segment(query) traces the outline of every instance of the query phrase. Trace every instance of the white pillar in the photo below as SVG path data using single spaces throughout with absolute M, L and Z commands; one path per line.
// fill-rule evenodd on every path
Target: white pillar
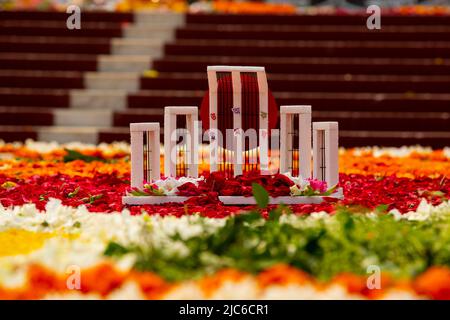
M 233 156 L 234 176 L 241 175 L 243 171 L 242 165 L 244 164 L 243 153 L 244 152 L 243 139 L 244 138 L 242 130 L 242 91 L 241 76 L 239 71 L 235 70 L 231 72 L 232 79 L 233 101 L 233 127 L 234 131 L 233 138 L 233 150 L 232 152 Z
M 130 123 L 131 147 L 131 187 L 134 188 L 142 189 L 144 176 L 144 142 L 143 135 L 148 133 L 147 146 L 147 157 L 149 172 L 148 180 L 155 180 L 160 179 L 160 123 Z
M 328 182 L 327 183 L 329 189 L 339 183 L 339 166 L 338 143 L 338 122 L 314 122 L 313 125 L 313 177 L 320 180 Z
M 210 152 L 210 172 L 214 172 L 217 171 L 218 157 L 218 143 L 219 135 L 217 131 L 218 130 L 217 119 L 217 93 L 218 89 L 217 76 L 217 71 L 208 66 L 207 70 L 209 91 L 209 130 L 210 144 L 209 148 Z
M 299 172 L 302 177 L 306 179 L 311 177 L 311 106 L 280 106 L 280 173 L 285 173 L 289 171 L 289 168 L 292 168 L 292 161 L 293 153 L 292 148 L 293 144 L 292 137 L 288 134 L 293 132 L 294 128 L 293 124 L 294 115 L 298 115 L 299 121 Z
M 266 73 L 263 67 L 263 70 L 257 72 L 257 76 L 259 96 L 259 108 L 260 112 L 259 125 L 259 154 L 260 168 L 261 174 L 269 174 L 269 121 L 268 98 L 268 87 Z
M 217 132 L 218 110 L 217 94 L 218 88 L 217 72 L 230 73 L 232 78 L 233 98 L 233 128 L 235 133 L 233 143 L 233 153 L 234 175 L 242 174 L 244 161 L 243 159 L 244 145 L 244 136 L 242 130 L 242 96 L 241 73 L 253 73 L 257 76 L 259 95 L 259 108 L 260 112 L 259 123 L 259 161 L 262 174 L 268 173 L 269 167 L 268 144 L 269 139 L 268 130 L 268 88 L 266 75 L 264 67 L 219 66 L 208 66 L 207 70 L 209 90 L 209 103 L 210 157 L 210 172 L 217 171 L 218 153 L 218 143 L 219 133 Z
M 187 154 L 188 176 L 194 177 L 198 177 L 198 166 L 199 162 L 198 157 L 198 131 L 195 127 L 198 123 L 198 108 L 190 106 L 180 106 L 174 107 L 170 106 L 165 108 L 164 113 L 164 175 L 167 177 L 176 176 L 176 161 L 177 157 L 176 152 L 176 119 L 177 115 L 182 115 L 186 116 L 186 127 L 188 135 L 188 141 L 186 141 L 187 148 L 186 151 Z

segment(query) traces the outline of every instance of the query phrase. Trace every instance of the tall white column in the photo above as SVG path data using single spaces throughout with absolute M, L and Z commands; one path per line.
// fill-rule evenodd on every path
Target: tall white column
M 209 138 L 210 144 L 209 148 L 210 154 L 210 172 L 214 172 L 217 171 L 218 159 L 218 143 L 219 137 L 217 119 L 217 93 L 218 89 L 217 76 L 217 71 L 208 66 L 207 70 L 209 91 Z
M 233 94 L 233 126 L 234 132 L 232 158 L 234 166 L 234 175 L 242 174 L 244 161 L 243 157 L 244 149 L 244 135 L 242 129 L 242 94 L 241 73 L 251 73 L 256 74 L 258 83 L 259 97 L 259 108 L 260 112 L 259 123 L 259 161 L 262 175 L 269 172 L 269 163 L 268 146 L 269 142 L 268 121 L 268 88 L 265 70 L 263 67 L 220 66 L 208 66 L 207 71 L 208 75 L 209 95 L 209 110 L 210 150 L 210 172 L 217 171 L 218 147 L 218 143 L 219 133 L 217 131 L 217 112 L 218 104 L 217 100 L 218 84 L 217 73 L 230 73 L 232 78 Z M 224 151 L 228 155 L 228 151 Z M 221 134 L 226 135 L 226 133 Z
M 186 118 L 187 137 L 186 146 L 186 151 L 187 155 L 186 159 L 188 167 L 188 176 L 194 177 L 198 177 L 198 132 L 195 126 L 198 121 L 198 108 L 190 106 L 180 106 L 174 107 L 170 106 L 165 108 L 164 113 L 164 175 L 167 177 L 175 177 L 176 175 L 177 156 L 176 151 L 176 129 L 177 131 L 176 120 L 178 115 L 184 115 Z
M 234 131 L 233 138 L 233 151 L 232 149 L 233 160 L 234 174 L 235 176 L 243 174 L 243 167 L 244 161 L 243 154 L 244 150 L 243 141 L 244 138 L 242 130 L 242 89 L 241 76 L 240 72 L 236 71 L 231 72 L 232 79 L 233 101 L 233 127 Z
M 260 112 L 259 119 L 259 154 L 260 168 L 261 174 L 269 174 L 269 121 L 268 98 L 268 87 L 266 74 L 264 68 L 263 71 L 258 71 L 257 74 L 259 97 L 259 108 Z
M 147 158 L 149 173 L 147 180 L 156 180 L 160 179 L 160 123 L 130 123 L 131 147 L 131 187 L 140 189 L 143 187 L 144 173 L 144 134 L 148 133 L 147 146 Z
M 290 134 L 294 129 L 294 115 L 298 115 L 299 125 L 299 172 L 302 177 L 306 179 L 311 177 L 311 148 L 312 150 L 311 141 L 311 106 L 280 106 L 280 173 L 287 173 L 291 167 L 292 169 L 293 147 L 293 138 Z
M 326 181 L 329 189 L 339 183 L 339 170 L 338 137 L 338 122 L 313 122 L 313 177 L 320 180 Z

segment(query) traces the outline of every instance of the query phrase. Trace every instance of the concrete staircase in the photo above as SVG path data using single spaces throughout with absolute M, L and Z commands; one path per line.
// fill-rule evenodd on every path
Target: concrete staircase
M 128 94 L 140 90 L 140 78 L 145 71 L 150 69 L 154 59 L 162 57 L 165 42 L 171 40 L 174 36 L 176 27 L 184 24 L 184 16 L 170 13 L 148 13 L 144 12 L 133 14 L 99 13 L 83 13 L 81 30 L 66 30 L 65 25 L 66 16 L 59 13 L 33 12 L 33 15 L 25 12 L 1 12 L 0 17 L 0 138 L 7 140 L 22 140 L 26 138 L 64 142 L 71 141 L 81 141 L 91 143 L 114 139 L 118 134 L 121 139 L 128 139 L 128 123 L 121 127 L 114 127 L 114 119 L 122 114 L 127 114 L 127 106 Z M 147 109 L 140 111 L 132 111 L 128 113 L 157 121 L 162 114 L 162 109 Z
M 440 147 L 449 145 L 450 129 L 450 19 L 446 17 L 409 17 L 383 16 L 382 30 L 370 31 L 365 28 L 365 16 L 337 16 L 193 15 L 141 13 L 130 14 L 108 13 L 83 13 L 82 30 L 66 30 L 65 25 L 66 14 L 57 13 L 0 12 L 0 138 L 11 141 L 30 138 L 47 140 L 97 142 L 129 139 L 128 126 L 130 122 L 149 121 L 162 121 L 163 107 L 167 105 L 199 105 L 207 87 L 206 66 L 214 64 L 266 66 L 269 84 L 279 105 L 292 104 L 312 104 L 314 121 L 336 120 L 340 122 L 340 144 L 346 146 L 377 145 L 392 146 L 418 144 Z M 150 68 L 158 72 L 144 72 Z

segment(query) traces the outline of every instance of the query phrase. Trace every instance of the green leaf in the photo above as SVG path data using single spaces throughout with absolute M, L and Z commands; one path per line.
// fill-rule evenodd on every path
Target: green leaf
M 74 191 L 69 193 L 68 196 L 68 198 L 72 198 L 76 196 L 78 193 L 80 189 L 80 187 L 77 187 Z
M 129 250 L 123 246 L 115 242 L 109 242 L 104 252 L 104 255 L 107 256 L 120 256 L 125 254 L 129 252 Z
M 134 196 L 148 196 L 152 195 L 148 193 L 140 190 L 134 189 L 136 190 L 131 190 L 129 193 Z
M 89 203 L 91 204 L 97 200 L 102 198 L 103 196 L 103 194 L 97 194 L 99 195 L 90 196 L 89 199 Z
M 103 197 L 103 194 L 99 194 L 97 195 L 91 195 L 87 198 L 88 197 L 81 199 L 81 200 L 86 203 L 89 202 L 89 204 L 93 204 L 95 201 Z
M 316 192 L 309 184 L 305 189 L 303 193 L 304 196 L 315 196 L 316 194 Z
M 375 212 L 378 213 L 384 213 L 388 211 L 389 205 L 385 204 L 380 204 L 382 205 L 378 205 L 375 209 Z
M 261 185 L 256 183 L 252 183 L 252 187 L 253 197 L 254 197 L 259 208 L 263 209 L 267 207 L 269 203 L 269 195 L 267 191 Z
M 91 156 L 85 155 L 77 151 L 69 149 L 65 148 L 67 149 L 63 149 L 68 153 L 64 156 L 63 161 L 65 162 L 69 162 L 77 160 L 80 160 L 86 162 L 98 161 L 102 162 L 106 162 L 105 160 L 100 158 Z
M 149 191 L 150 191 L 151 195 L 158 196 L 164 196 L 164 191 L 157 188 L 154 188 L 152 185 L 148 184 L 144 186 L 145 189 Z
M 322 194 L 323 196 L 327 196 L 331 195 L 336 192 L 338 186 L 336 183 L 336 185 L 332 187 Z
M 433 191 L 429 193 L 431 194 L 431 196 L 441 197 L 445 197 L 445 193 L 441 191 Z
M 279 216 L 280 217 L 282 213 L 282 209 L 281 211 L 278 207 L 275 209 L 270 211 L 269 214 L 269 220 L 275 221 L 279 220 Z
M 81 228 L 81 223 L 78 221 L 76 221 L 73 225 L 74 228 Z

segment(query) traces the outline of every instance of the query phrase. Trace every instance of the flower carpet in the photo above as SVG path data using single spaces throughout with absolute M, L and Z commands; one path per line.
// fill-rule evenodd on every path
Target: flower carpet
M 266 186 L 268 194 L 275 196 L 292 192 L 293 182 L 280 174 L 267 177 L 249 174 L 226 183 L 220 175 L 209 175 L 207 164 L 200 165 L 200 174 L 206 178 L 199 184 L 166 183 L 149 189 L 193 196 L 188 202 L 181 204 L 124 206 L 121 199 L 130 189 L 129 145 L 120 143 L 97 145 L 70 144 L 64 145 L 29 141 L 25 144 L 0 144 L 0 299 L 98 298 L 115 299 L 358 299 L 450 299 L 450 206 L 448 199 L 450 192 L 450 149 L 436 150 L 421 147 L 340 149 L 340 186 L 343 190 L 344 200 L 328 198 L 323 203 L 286 206 L 225 206 L 218 201 L 217 195 L 243 194 L 251 196 L 253 182 Z M 379 282 L 372 286 L 369 270 L 375 266 L 381 271 Z M 327 188 L 311 180 L 308 185 L 313 192 L 324 193 Z

